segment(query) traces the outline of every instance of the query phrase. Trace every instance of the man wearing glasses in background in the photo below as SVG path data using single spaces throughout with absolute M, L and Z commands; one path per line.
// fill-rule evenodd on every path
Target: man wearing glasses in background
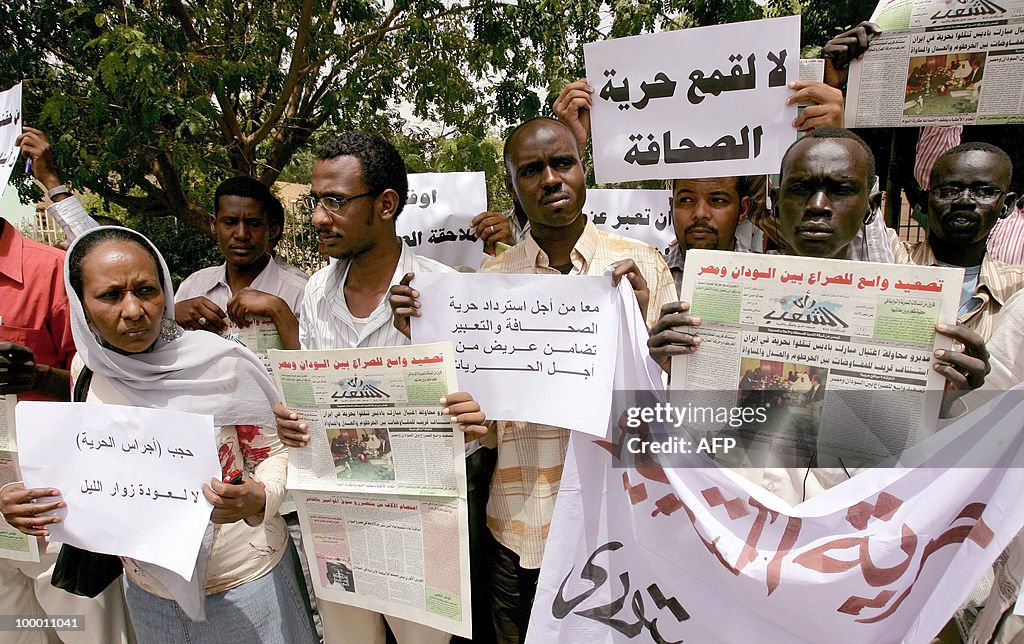
M 997 222 L 1009 214 L 1017 198 L 1009 189 L 1013 164 L 1008 155 L 998 147 L 984 143 L 965 143 L 949 150 L 939 157 L 932 169 L 927 204 L 927 216 L 930 223 L 927 240 L 918 242 L 903 242 L 892 229 L 889 233 L 896 262 L 906 264 L 962 267 L 966 270 L 957 322 L 967 327 L 987 341 L 996 327 L 1000 310 L 1007 299 L 1024 286 L 1024 266 L 1006 264 L 989 259 L 985 253 L 990 232 Z

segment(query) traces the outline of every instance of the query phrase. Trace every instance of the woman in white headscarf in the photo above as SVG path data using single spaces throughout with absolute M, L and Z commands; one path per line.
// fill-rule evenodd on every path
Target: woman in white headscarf
M 174 323 L 169 271 L 158 251 L 144 236 L 127 229 L 103 226 L 84 233 L 69 247 L 65 278 L 72 314 L 72 328 L 78 353 L 71 371 L 75 380 L 91 375 L 87 401 L 212 414 L 217 432 L 222 476 L 238 468 L 245 473 L 237 485 L 212 480 L 203 491 L 214 509 L 197 565 L 196 587 L 156 567 L 122 557 L 127 578 L 126 594 L 133 624 L 140 643 L 241 641 L 289 644 L 316 641 L 296 575 L 294 550 L 278 508 L 285 494 L 287 455 L 273 428 L 272 405 L 280 398 L 264 367 L 252 353 L 237 344 L 208 333 L 183 331 Z M 45 536 L 47 525 L 59 519 L 47 515 L 62 502 L 33 503 L 51 490 L 24 490 L 4 495 L 3 512 L 23 533 Z

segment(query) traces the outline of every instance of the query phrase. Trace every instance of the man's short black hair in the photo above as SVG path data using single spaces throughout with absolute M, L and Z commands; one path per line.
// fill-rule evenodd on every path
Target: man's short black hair
M 935 170 L 939 165 L 942 160 L 959 154 L 974 151 L 980 151 L 996 155 L 1006 165 L 1008 172 L 1008 179 L 1007 186 L 1012 185 L 1012 177 L 1013 163 L 1010 157 L 1004 150 L 997 146 L 986 142 L 967 142 L 956 146 L 948 150 L 939 156 L 932 168 L 930 179 L 930 184 L 934 186 L 935 180 Z
M 527 120 L 516 126 L 508 135 L 505 139 L 503 150 L 503 162 L 511 177 L 513 173 L 510 167 L 511 157 L 510 155 L 511 143 L 517 134 L 526 127 L 539 121 L 543 121 L 555 124 L 564 128 L 568 131 L 573 142 L 577 150 L 578 156 L 582 159 L 583 152 L 579 149 L 577 139 L 569 126 L 560 120 L 551 117 L 543 116 L 539 116 Z
M 266 185 L 254 178 L 243 175 L 231 177 L 220 183 L 216 189 L 214 203 L 215 207 L 214 212 L 215 216 L 219 211 L 220 198 L 224 196 L 236 196 L 254 199 L 260 202 L 269 227 L 279 226 L 278 239 L 284 227 L 284 212 L 282 204 Z
M 394 190 L 399 197 L 398 204 L 392 219 L 397 219 L 403 209 L 409 194 L 407 168 L 398 150 L 386 139 L 376 134 L 357 131 L 349 131 L 341 134 L 321 146 L 317 152 L 318 159 L 326 160 L 344 156 L 352 156 L 359 160 L 362 170 L 363 180 L 372 194 L 377 195 L 388 189 Z
M 853 141 L 864 150 L 868 161 L 868 180 L 873 181 L 876 171 L 875 157 L 870 147 L 862 138 L 848 129 L 836 127 L 821 127 L 813 130 L 789 146 L 782 159 L 780 167 L 780 184 L 784 176 L 787 162 L 793 148 L 798 144 L 807 139 L 844 139 Z

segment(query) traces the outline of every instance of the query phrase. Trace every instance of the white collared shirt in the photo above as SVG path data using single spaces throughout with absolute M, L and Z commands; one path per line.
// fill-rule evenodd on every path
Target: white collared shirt
M 386 295 L 365 320 L 357 323 L 348 306 L 344 294 L 344 285 L 348 275 L 350 261 L 334 263 L 318 271 L 311 277 L 306 285 L 300 320 L 299 336 L 301 348 L 309 350 L 322 350 L 367 347 L 390 347 L 410 344 L 410 340 L 397 330 L 392 323 L 392 311 Z M 428 272 L 453 273 L 454 269 L 432 259 L 417 256 L 410 248 L 403 244 L 400 258 L 391 282 L 392 286 L 398 284 L 407 272 L 419 273 Z
M 286 271 L 272 258 L 251 284 L 251 288 L 279 297 L 286 302 L 294 315 L 299 316 L 302 305 L 304 290 L 309 277 L 295 271 Z M 227 283 L 226 263 L 196 271 L 181 283 L 175 295 L 175 301 L 179 302 L 196 297 L 205 296 L 224 311 L 233 294 Z

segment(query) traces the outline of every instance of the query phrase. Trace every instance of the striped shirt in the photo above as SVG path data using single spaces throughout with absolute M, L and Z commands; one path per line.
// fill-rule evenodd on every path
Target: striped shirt
M 927 191 L 930 186 L 930 175 L 936 161 L 944 153 L 961 143 L 963 126 L 926 126 L 921 129 L 916 146 L 916 153 L 913 171 L 913 176 L 922 190 Z
M 987 256 L 994 260 L 1008 264 L 1019 265 L 1024 264 L 1024 212 L 1018 207 L 1014 207 L 1013 211 L 1005 218 L 999 220 L 990 232 L 987 244 Z
M 392 311 L 387 297 L 383 297 L 369 317 L 361 320 L 352 315 L 344 296 L 344 285 L 348 275 L 350 261 L 332 263 L 315 273 L 306 284 L 299 320 L 299 336 L 301 349 L 310 350 L 323 350 L 368 347 L 389 347 L 409 345 L 411 341 L 395 328 L 392 322 Z M 402 244 L 401 256 L 391 281 L 392 286 L 397 285 L 406 273 L 434 272 L 447 273 L 456 272 L 451 268 L 434 260 L 418 256 L 406 245 Z
M 519 555 L 521 567 L 536 569 L 540 567 L 568 443 L 569 430 L 540 424 L 512 421 L 496 421 L 498 458 L 487 507 L 487 524 L 497 541 Z M 628 238 L 598 230 L 590 220 L 571 252 L 572 275 L 601 275 L 611 263 L 632 258 L 646 280 L 651 293 L 647 314 L 648 326 L 657 321 L 662 305 L 678 300 L 673 278 L 660 253 L 646 244 Z M 550 267 L 549 258 L 529 233 L 524 241 L 484 265 L 480 272 L 560 275 L 559 271 Z
M 987 342 L 997 325 L 1000 312 L 1005 302 L 1015 293 L 1024 288 L 1024 266 L 1009 265 L 993 260 L 986 254 L 982 263 L 977 285 L 974 291 L 974 306 L 964 314 L 958 317 L 957 323 L 963 325 L 977 333 Z M 896 263 L 926 266 L 934 266 L 939 264 L 926 240 L 918 242 L 908 242 L 901 240 L 895 231 L 889 229 L 889 236 Z

